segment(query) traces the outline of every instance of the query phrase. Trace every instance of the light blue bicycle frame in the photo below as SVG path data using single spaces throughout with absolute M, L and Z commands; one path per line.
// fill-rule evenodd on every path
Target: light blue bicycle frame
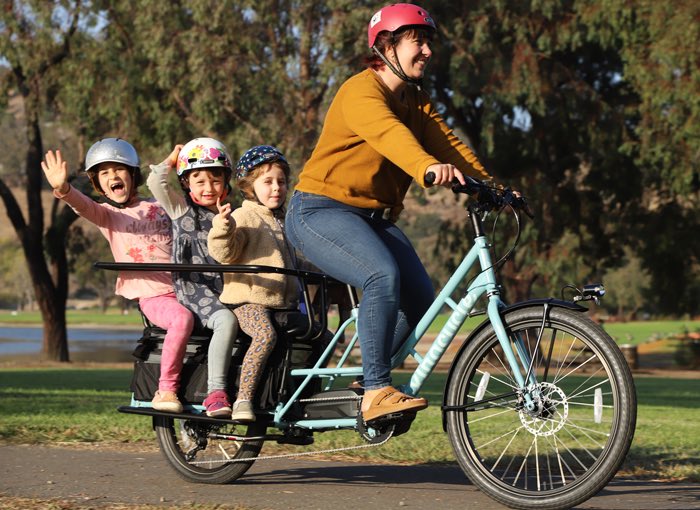
M 397 368 L 410 354 L 418 363 L 408 384 L 399 388 L 407 394 L 417 395 L 423 385 L 454 338 L 479 299 L 486 293 L 488 300 L 487 314 L 505 354 L 519 388 L 525 388 L 524 378 L 499 313 L 500 309 L 505 306 L 500 297 L 487 241 L 484 235 L 474 238 L 474 244 L 417 325 L 404 342 L 399 350 L 392 358 L 392 368 Z M 335 378 L 345 376 L 357 376 L 362 374 L 362 367 L 343 367 L 351 351 L 358 340 L 357 331 L 346 346 L 335 368 L 320 368 L 334 351 L 339 340 L 350 325 L 357 322 L 357 309 L 353 309 L 351 317 L 343 323 L 313 368 L 291 370 L 291 377 L 304 379 L 289 400 L 279 404 L 274 415 L 275 425 L 283 429 L 289 426 L 311 429 L 351 428 L 357 423 L 355 418 L 300 420 L 290 423 L 283 420 L 285 414 L 311 379 L 320 377 L 331 379 L 325 388 L 329 389 Z M 441 311 L 446 304 L 453 310 L 449 318 L 423 357 L 414 348 Z M 464 297 L 456 304 L 451 297 L 458 286 L 465 278 L 477 259 L 482 270 L 470 285 Z M 516 350 L 526 370 L 531 360 L 516 340 Z M 530 373 L 529 382 L 534 383 L 534 375 Z M 529 394 L 524 396 L 529 403 Z

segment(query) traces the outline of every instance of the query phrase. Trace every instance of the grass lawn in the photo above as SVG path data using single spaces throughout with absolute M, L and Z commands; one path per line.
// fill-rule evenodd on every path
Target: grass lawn
M 118 309 L 111 309 L 104 313 L 98 310 L 66 310 L 66 317 L 69 326 L 84 325 L 93 325 L 104 326 L 115 325 L 119 326 L 124 325 L 142 326 L 142 320 L 140 315 L 136 309 L 125 315 L 121 313 Z M 0 311 L 0 323 L 4 323 L 10 325 L 34 325 L 41 326 L 42 320 L 40 312 L 36 311 L 24 311 L 20 312 Z
M 608 323 L 604 323 L 604 328 L 613 339 L 619 344 L 628 344 L 637 345 L 644 342 L 657 340 L 671 337 L 688 332 L 700 331 L 700 321 L 696 320 L 669 320 L 665 321 L 643 321 Z
M 620 344 L 638 344 L 653 340 L 671 337 L 687 331 L 700 331 L 700 320 L 668 320 L 666 321 L 644 321 L 605 323 L 603 328 Z M 101 325 L 105 326 L 114 325 L 132 325 L 136 327 L 142 325 L 140 314 L 135 310 L 126 315 L 121 314 L 118 309 L 110 309 L 106 314 L 96 310 L 70 310 L 66 311 L 68 326 L 87 325 Z M 39 312 L 20 312 L 0 311 L 0 323 L 22 325 L 41 325 L 41 316 Z M 467 319 L 461 330 L 463 334 L 473 329 L 484 320 L 486 316 L 477 316 Z M 438 333 L 448 319 L 448 314 L 441 314 L 435 321 L 428 331 L 432 333 Z M 337 317 L 332 315 L 329 319 L 329 325 L 333 328 L 337 326 Z
M 129 403 L 130 395 L 128 390 L 131 373 L 130 368 L 3 368 L 0 374 L 0 441 L 18 443 L 93 442 L 103 441 L 153 446 L 155 441 L 149 418 L 118 413 L 115 408 Z M 697 440 L 700 435 L 700 379 L 679 379 L 668 377 L 638 377 L 636 381 L 639 403 L 637 431 L 631 451 L 623 467 L 623 472 L 630 475 L 671 480 L 700 481 L 700 447 Z M 358 460 L 418 463 L 455 461 L 449 442 L 441 427 L 440 404 L 445 374 L 436 373 L 431 376 L 423 394 L 432 402 L 430 408 L 420 413 L 409 433 L 379 448 L 350 451 L 347 456 Z M 348 431 L 317 433 L 314 449 L 332 448 L 362 443 L 356 434 Z M 265 446 L 263 453 L 275 451 L 304 451 L 302 447 L 280 446 L 272 443 Z M 406 374 L 397 373 L 397 383 L 405 382 Z

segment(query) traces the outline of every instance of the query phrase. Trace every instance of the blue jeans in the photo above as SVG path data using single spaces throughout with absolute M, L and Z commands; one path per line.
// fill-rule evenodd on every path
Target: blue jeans
M 359 335 L 363 366 L 364 384 L 366 389 L 377 389 L 391 384 L 391 355 L 415 326 L 433 301 L 434 293 L 431 281 L 410 242 L 397 226 L 387 220 L 371 217 L 371 210 L 349 206 L 324 196 L 295 191 L 289 205 L 285 227 L 288 239 L 305 257 L 322 271 L 339 280 L 362 290 L 357 327 Z

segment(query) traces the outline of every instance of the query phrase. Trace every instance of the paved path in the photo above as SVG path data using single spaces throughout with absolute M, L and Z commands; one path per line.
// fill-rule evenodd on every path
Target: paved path
M 0 495 L 46 499 L 62 499 L 93 506 L 103 505 L 107 503 L 188 505 L 193 504 L 238 504 L 254 510 L 331 510 L 358 508 L 365 510 L 403 508 L 430 510 L 452 509 L 471 510 L 503 509 L 471 485 L 456 466 L 417 466 L 383 465 L 317 460 L 275 460 L 257 462 L 247 474 L 234 484 L 226 486 L 201 485 L 184 482 L 175 475 L 157 452 L 139 453 L 113 450 L 0 445 Z M 678 484 L 616 479 L 600 494 L 579 507 L 583 509 L 624 509 L 683 510 L 700 509 L 700 484 Z

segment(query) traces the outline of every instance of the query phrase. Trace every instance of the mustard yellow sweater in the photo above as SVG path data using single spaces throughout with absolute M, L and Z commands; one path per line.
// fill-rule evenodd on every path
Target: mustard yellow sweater
M 438 163 L 451 163 L 464 173 L 482 179 L 491 178 L 471 150 L 455 136 L 432 105 L 427 94 L 414 87 L 406 86 L 403 101 L 388 88 L 374 71 L 368 69 L 348 79 L 341 87 L 328 110 L 318 143 L 300 175 L 297 190 L 326 196 L 352 206 L 366 208 L 392 208 L 396 214 L 403 208 L 402 202 L 413 178 L 424 187 L 424 175 L 428 166 Z

